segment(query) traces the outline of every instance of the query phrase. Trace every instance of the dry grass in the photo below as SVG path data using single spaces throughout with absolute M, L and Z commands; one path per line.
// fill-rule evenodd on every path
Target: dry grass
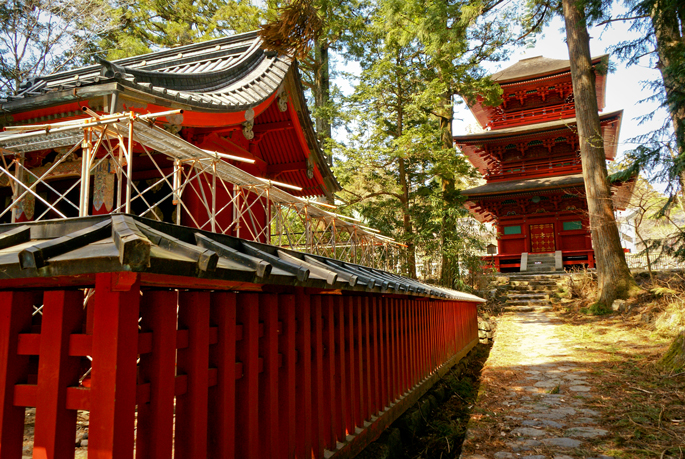
M 665 273 L 652 279 L 645 275 L 635 276 L 646 292 L 628 301 L 628 313 L 597 317 L 580 313 L 590 302 L 588 296 L 578 298 L 575 302 L 565 304 L 566 313 L 560 315 L 566 323 L 559 329 L 560 335 L 577 342 L 577 358 L 593 370 L 591 375 L 600 396 L 592 401 L 593 408 L 602 413 L 603 423 L 613 434 L 606 444 L 605 454 L 619 458 L 685 458 L 685 373 L 664 373 L 657 363 L 684 323 L 685 278 L 679 273 Z

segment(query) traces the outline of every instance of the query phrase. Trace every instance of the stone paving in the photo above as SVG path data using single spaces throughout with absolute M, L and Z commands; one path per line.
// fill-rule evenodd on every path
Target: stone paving
M 552 312 L 542 310 L 507 312 L 498 323 L 494 346 L 482 374 L 478 400 L 474 409 L 462 450 L 462 459 L 538 459 L 611 458 L 598 452 L 602 440 L 608 433 L 600 424 L 599 413 L 590 408 L 588 402 L 596 396 L 588 370 L 574 361 L 574 353 L 579 352 L 579 343 L 560 340 L 556 332 L 559 323 Z

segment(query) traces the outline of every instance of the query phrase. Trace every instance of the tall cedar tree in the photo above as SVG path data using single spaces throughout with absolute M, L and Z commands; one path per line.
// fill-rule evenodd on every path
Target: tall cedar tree
M 595 70 L 592 66 L 585 12 L 577 0 L 562 0 L 570 62 L 584 182 L 588 204 L 591 231 L 597 266 L 599 292 L 598 303 L 610 307 L 615 299 L 628 297 L 633 289 L 637 288 L 626 262 L 625 255 L 622 249 L 616 224 L 606 164 L 603 139 L 599 119 L 595 83 Z

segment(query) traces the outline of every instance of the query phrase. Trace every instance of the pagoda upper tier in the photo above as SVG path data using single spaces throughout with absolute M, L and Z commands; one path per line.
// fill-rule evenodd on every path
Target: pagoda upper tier
M 575 118 L 575 108 L 569 60 L 552 59 L 538 56 L 525 59 L 491 76 L 492 80 L 500 85 L 503 91 L 500 105 L 494 106 L 484 105 L 484 99 L 480 96 L 469 107 L 482 128 L 492 130 L 503 129 L 554 120 Z M 595 83 L 598 107 L 601 112 L 605 106 L 606 71 L 609 56 L 606 54 L 592 58 L 596 77 Z
M 579 153 L 576 119 L 572 118 L 537 123 L 532 126 L 520 126 L 454 137 L 455 143 L 488 182 L 555 175 L 576 174 L 581 172 L 581 163 Z M 606 159 L 613 160 L 616 155 L 622 115 L 622 110 L 600 114 L 601 131 L 604 142 Z

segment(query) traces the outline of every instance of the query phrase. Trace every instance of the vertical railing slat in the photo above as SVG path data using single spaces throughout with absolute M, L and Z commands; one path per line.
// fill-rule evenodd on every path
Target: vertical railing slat
M 237 295 L 236 322 L 242 325 L 242 338 L 236 345 L 236 360 L 242 364 L 242 375 L 237 375 L 236 388 L 236 457 L 240 458 L 247 457 L 259 457 L 260 444 L 258 407 L 259 393 L 259 354 L 259 294 L 243 293 Z
M 217 327 L 217 343 L 210 347 L 209 360 L 210 367 L 217 369 L 217 384 L 209 390 L 209 404 L 208 421 L 209 435 L 208 442 L 209 456 L 213 459 L 233 459 L 235 455 L 236 403 L 236 377 L 235 373 L 236 351 L 236 312 L 237 294 L 229 292 L 217 292 L 210 295 L 210 322 Z
M 310 296 L 304 292 L 304 288 L 296 288 L 296 314 L 297 326 L 296 343 L 298 359 L 297 366 L 296 396 L 297 404 L 297 457 L 311 459 L 312 451 L 312 395 L 311 388 L 312 384 L 311 333 L 311 311 Z
M 323 392 L 324 388 L 323 365 L 323 355 L 324 351 L 323 338 L 322 303 L 320 295 L 311 295 L 311 303 L 312 347 L 313 352 L 312 361 L 312 432 L 314 455 L 315 458 L 322 458 L 325 446 L 324 437 L 330 429 L 330 419 L 326 419 L 324 415 L 324 401 Z
M 178 329 L 188 329 L 188 347 L 177 351 L 177 371 L 179 375 L 187 374 L 187 392 L 176 397 L 175 449 L 177 457 L 190 457 L 200 459 L 207 456 L 208 389 L 209 381 L 210 292 L 189 291 L 191 292 L 179 292 Z
M 29 361 L 29 356 L 17 355 L 18 339 L 19 333 L 30 331 L 33 306 L 31 293 L 20 291 L 1 291 L 0 296 L 0 459 L 18 459 L 22 457 L 25 407 L 14 406 L 14 388 L 16 384 L 25 383 L 28 371 Z
M 49 291 L 44 294 L 43 319 L 45 326 L 41 327 L 41 333 L 36 406 L 36 414 L 34 445 L 34 459 L 69 459 L 74 457 L 74 440 L 76 433 L 76 410 L 67 410 L 66 405 L 66 397 L 67 387 L 78 385 L 80 361 L 80 357 L 69 357 L 69 348 L 70 334 L 81 332 L 83 320 L 83 292 L 73 291 Z
M 174 415 L 174 380 L 176 372 L 177 291 L 151 291 L 146 293 L 140 306 L 141 318 L 141 332 L 152 332 L 152 352 L 140 356 L 139 369 L 140 383 L 150 383 L 150 401 L 138 405 L 136 448 L 136 458 L 164 459 L 172 456 Z
M 336 392 L 338 395 L 337 404 L 340 422 L 340 429 L 338 437 L 339 441 L 344 441 L 349 432 L 348 428 L 351 423 L 351 414 L 348 401 L 348 394 L 346 382 L 346 348 L 345 325 L 345 305 L 342 297 L 336 296 L 334 299 L 334 309 L 336 321 L 336 371 L 335 380 Z
M 295 296 L 290 294 L 280 294 L 278 308 L 279 320 L 282 326 L 281 333 L 279 337 L 279 350 L 282 357 L 282 366 L 279 373 L 279 404 L 280 432 L 279 436 L 281 448 L 277 457 L 284 459 L 295 457 L 296 441 L 296 333 L 295 306 Z
M 92 403 L 89 421 L 89 434 L 88 455 L 89 459 L 129 459 L 133 457 L 136 396 L 136 386 L 139 306 L 140 300 L 140 278 L 136 275 L 134 284 L 122 286 L 118 281 L 119 273 L 98 273 L 96 277 L 95 293 L 94 297 L 91 394 Z
M 337 435 L 340 430 L 340 420 L 337 408 L 336 399 L 338 395 L 335 389 L 335 369 L 336 367 L 335 356 L 336 349 L 335 344 L 335 318 L 333 308 L 333 300 L 330 295 L 324 295 L 321 299 L 321 308 L 324 326 L 323 333 L 323 343 L 325 350 L 323 357 L 323 403 L 322 412 L 323 418 L 327 420 L 325 427 L 321 432 L 326 448 L 330 450 L 334 450 L 336 445 Z
M 264 334 L 260 342 L 259 353 L 263 361 L 263 371 L 259 377 L 259 411 L 260 435 L 262 444 L 260 453 L 262 458 L 273 458 L 278 457 L 279 446 L 278 387 L 278 298 L 277 294 L 260 294 L 259 319 L 263 326 Z

